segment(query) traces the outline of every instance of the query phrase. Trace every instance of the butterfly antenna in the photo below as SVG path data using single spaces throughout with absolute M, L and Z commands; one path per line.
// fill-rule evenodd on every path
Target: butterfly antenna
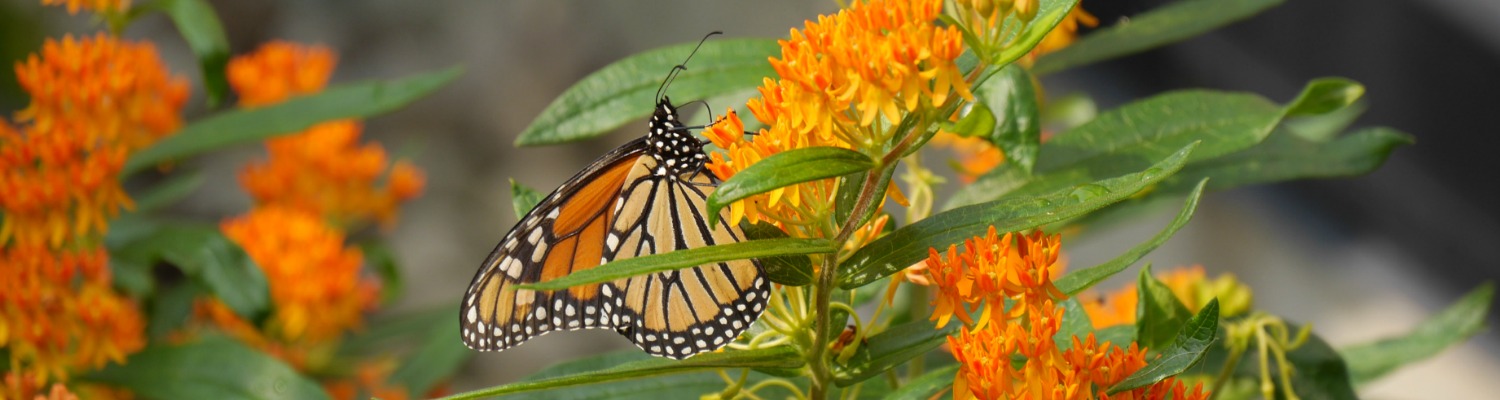
M 710 37 L 724 33 L 721 31 L 713 31 L 703 37 L 683 62 L 673 67 L 659 87 L 655 97 L 658 102 L 662 99 L 662 95 L 671 82 L 677 77 L 680 72 L 686 70 L 685 64 L 691 59 L 706 41 Z

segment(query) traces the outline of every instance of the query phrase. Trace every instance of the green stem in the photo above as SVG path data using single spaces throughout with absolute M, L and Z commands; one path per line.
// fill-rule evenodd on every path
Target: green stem
M 821 256 L 822 262 L 815 288 L 812 316 L 816 322 L 812 337 L 806 351 L 808 367 L 812 375 L 809 396 L 813 399 L 825 399 L 829 386 L 832 382 L 831 368 L 825 355 L 827 350 L 830 330 L 829 311 L 832 293 L 836 289 L 838 257 L 830 255 Z M 859 226 L 860 220 L 854 216 L 863 215 L 875 201 L 874 196 L 878 182 L 886 166 L 882 165 L 866 175 L 866 179 L 850 215 L 834 239 L 837 248 L 842 248 L 844 244 Z

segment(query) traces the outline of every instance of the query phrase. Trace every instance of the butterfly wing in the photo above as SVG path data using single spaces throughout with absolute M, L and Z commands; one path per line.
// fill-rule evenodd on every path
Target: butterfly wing
M 771 287 L 757 260 L 734 260 L 690 268 L 621 279 L 603 287 L 603 308 L 618 332 L 652 355 L 680 359 L 722 347 L 748 328 L 764 309 Z M 706 199 L 715 187 L 706 175 L 696 174 L 688 178 L 651 173 L 659 166 L 652 157 L 641 157 L 627 179 L 620 196 L 617 216 L 606 240 L 605 258 L 616 259 L 744 241 L 746 237 L 739 228 L 729 224 L 727 215 L 722 215 L 718 224 L 708 225 Z
M 607 316 L 600 314 L 599 285 L 577 287 L 556 291 L 516 290 L 515 285 L 544 281 L 601 265 L 604 238 L 615 217 L 616 204 L 628 175 L 646 149 L 645 140 L 637 140 L 620 147 L 600 158 L 566 182 L 532 209 L 492 251 L 474 277 L 462 301 L 461 334 L 464 343 L 470 348 L 483 351 L 502 350 L 519 344 L 532 337 L 552 331 L 614 326 L 606 324 Z

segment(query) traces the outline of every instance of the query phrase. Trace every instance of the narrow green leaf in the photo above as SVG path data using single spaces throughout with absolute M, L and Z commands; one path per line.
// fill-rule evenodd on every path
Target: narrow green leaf
M 650 115 L 655 105 L 653 96 L 670 70 L 685 59 L 698 43 L 692 42 L 649 50 L 613 63 L 587 76 L 568 89 L 548 106 L 516 139 L 516 146 L 526 146 L 556 144 L 596 137 L 635 119 Z M 774 39 L 712 39 L 702 43 L 687 69 L 680 72 L 667 91 L 677 104 L 735 92 L 760 85 L 763 78 L 775 74 L 767 59 L 777 54 L 779 46 Z
M 1150 361 L 1147 366 L 1135 372 L 1120 382 L 1109 388 L 1108 393 L 1112 394 L 1149 385 L 1160 381 L 1168 377 L 1180 374 L 1202 359 L 1218 335 L 1219 309 L 1217 298 L 1207 304 L 1178 330 L 1170 345 L 1158 353 L 1158 358 Z
M 1051 172 L 1081 164 L 1092 158 L 1104 156 L 1126 156 L 1148 160 L 1157 160 L 1192 142 L 1201 141 L 1202 145 L 1193 153 L 1190 162 L 1214 158 L 1250 147 L 1264 139 L 1281 119 L 1281 108 L 1260 96 L 1249 94 L 1195 89 L 1170 92 L 1134 102 L 1102 114 L 1090 122 L 1055 137 L 1042 146 L 1035 170 L 1041 172 Z
M 268 284 L 260 269 L 239 246 L 225 237 L 216 229 L 210 226 L 178 224 L 164 226 L 149 236 L 125 246 L 115 254 L 121 259 L 148 265 L 163 261 L 176 267 L 185 275 L 193 279 L 239 315 L 252 321 L 257 319 L 269 310 L 270 304 Z
M 846 175 L 872 169 L 876 165 L 870 158 L 856 151 L 834 147 L 812 147 L 787 151 L 771 155 L 751 165 L 720 184 L 707 199 L 708 215 L 711 224 L 716 224 L 721 210 L 733 202 L 755 195 L 793 184 Z
M 841 288 L 848 289 L 862 286 L 901 270 L 927 257 L 929 248 L 945 248 L 971 237 L 983 234 L 991 226 L 1003 232 L 1023 231 L 1046 224 L 1079 216 L 1127 198 L 1177 172 L 1198 144 L 1190 144 L 1142 171 L 1071 188 L 1032 198 L 1022 198 L 978 204 L 946 211 L 898 229 L 858 250 L 840 265 Z
M 1173 340 L 1183 323 L 1192 317 L 1191 313 L 1167 286 L 1151 276 L 1150 264 L 1142 268 L 1138 281 L 1137 329 L 1136 340 L 1143 347 L 1150 349 L 1163 348 Z
M 531 188 L 521 184 L 513 178 L 509 181 L 511 182 L 512 204 L 518 220 L 522 220 L 532 209 L 544 199 L 546 195 Z
M 190 195 L 205 182 L 205 175 L 200 171 L 191 171 L 177 174 L 156 183 L 143 193 L 133 197 L 135 204 L 135 209 L 130 211 L 131 214 L 143 214 L 152 212 L 175 203 Z
M 380 298 L 382 304 L 389 304 L 397 299 L 402 295 L 404 288 L 404 278 L 395 254 L 386 243 L 379 241 L 368 241 L 360 244 L 361 250 L 367 265 L 373 270 L 380 279 Z
M 943 392 L 951 390 L 959 365 L 955 364 L 931 370 L 916 378 L 906 383 L 896 390 L 888 394 L 885 399 L 893 400 L 916 399 L 929 399 Z
M 255 399 L 328 399 L 322 387 L 275 358 L 247 347 L 239 342 L 227 338 L 212 337 L 181 345 L 165 346 L 151 346 L 140 352 L 129 356 L 124 364 L 110 364 L 102 369 L 78 377 L 82 380 L 126 388 L 141 398 L 172 399 L 219 399 L 232 398 Z
M 1488 313 L 1494 297 L 1494 283 L 1484 283 L 1441 312 L 1431 317 L 1406 334 L 1352 346 L 1339 350 L 1350 367 L 1353 384 L 1360 385 L 1373 381 L 1403 366 L 1434 356 L 1443 350 L 1467 340 L 1485 327 L 1485 317 Z
M 224 100 L 229 88 L 226 76 L 226 69 L 229 58 L 229 47 L 226 34 L 212 6 L 203 0 L 157 0 L 154 5 L 166 13 L 198 59 L 205 89 L 208 95 L 208 105 L 212 108 Z
M 1330 178 L 1362 175 L 1379 167 L 1395 148 L 1415 142 L 1411 136 L 1389 128 L 1375 127 L 1356 131 L 1332 141 L 1320 143 L 1309 141 L 1293 133 L 1279 130 L 1259 146 L 1237 153 L 1190 165 L 1163 185 L 1162 191 L 1182 193 L 1193 182 L 1206 177 L 1212 177 L 1208 189 L 1221 190 L 1243 186 L 1310 178 Z
M 1329 141 L 1337 137 L 1350 127 L 1368 108 L 1368 104 L 1363 101 L 1357 101 L 1345 107 L 1322 114 L 1301 116 L 1286 119 L 1278 130 L 1285 129 L 1290 131 L 1307 140 L 1320 143 Z M 1278 133 L 1273 132 L 1273 137 Z
M 1040 114 L 1032 76 L 1020 65 L 1008 65 L 1000 70 L 997 76 L 982 83 L 976 90 L 976 96 L 980 97 L 988 107 L 1000 111 L 996 118 L 995 129 L 990 135 L 990 140 L 1004 152 L 1006 164 L 1013 163 L 1029 174 L 1036 162 L 1040 144 Z
M 489 397 L 548 389 L 682 373 L 723 368 L 797 368 L 804 364 L 801 356 L 788 345 L 774 348 L 701 354 L 682 361 L 657 358 L 627 363 L 611 368 L 502 385 L 448 396 L 443 399 L 467 399 Z
M 1316 78 L 1306 86 L 1296 99 L 1286 106 L 1285 113 L 1288 117 L 1295 116 L 1318 115 L 1324 114 L 1345 108 L 1361 98 L 1365 90 L 1364 86 L 1355 81 L 1340 77 Z
M 574 286 L 607 282 L 627 277 L 686 268 L 732 260 L 751 259 L 765 257 L 832 253 L 837 250 L 830 240 L 822 239 L 806 239 L 787 238 L 749 241 L 682 250 L 612 261 L 601 266 L 576 272 L 553 280 L 517 286 L 522 289 L 537 290 L 557 290 Z
M 1079 0 L 1040 0 L 1035 16 L 1017 35 L 1008 41 L 992 63 L 998 66 L 1005 66 L 1027 54 L 1070 13 Z M 1009 22 L 1015 21 L 1015 17 L 1011 17 Z
M 192 313 L 194 300 L 203 293 L 198 285 L 192 282 L 185 282 L 164 290 L 157 295 L 149 298 L 150 306 L 150 313 L 147 322 L 147 336 L 153 342 L 163 341 L 170 333 L 175 331 L 185 323 Z
M 951 323 L 940 329 L 935 327 L 931 321 L 922 320 L 892 327 L 885 331 L 868 337 L 867 342 L 859 348 L 846 364 L 833 363 L 833 373 L 835 385 L 842 387 L 861 382 L 922 355 L 942 344 L 947 336 L 962 328 L 963 324 Z
M 971 104 L 969 111 L 957 122 L 943 124 L 946 131 L 965 137 L 988 137 L 995 131 L 996 125 L 996 117 L 989 107 L 984 102 L 977 102 Z
M 421 397 L 444 379 L 451 376 L 471 357 L 476 354 L 456 339 L 460 337 L 459 313 L 449 311 L 438 323 L 429 326 L 425 337 L 419 347 L 408 357 L 402 359 L 402 365 L 392 372 L 388 380 L 405 388 L 412 397 Z
M 814 279 L 812 261 L 806 255 L 789 255 L 785 256 L 774 256 L 758 258 L 761 263 L 767 278 L 773 282 L 788 286 L 803 286 L 811 283 Z M 789 238 L 787 234 L 770 223 L 760 222 L 752 225 L 748 224 L 741 225 L 746 236 L 752 241 Z
M 1066 69 L 1136 53 L 1193 37 L 1254 15 L 1280 4 L 1283 0 L 1200 0 L 1173 2 L 1154 10 L 1122 21 L 1112 26 L 1089 34 L 1067 47 L 1039 58 L 1032 69 L 1035 74 L 1042 75 Z
M 1082 338 L 1093 330 L 1093 323 L 1077 297 L 1071 297 L 1057 304 L 1063 308 L 1063 318 L 1058 330 L 1054 335 L 1054 342 L 1059 350 L 1066 350 L 1072 347 L 1074 337 Z
M 860 195 L 861 190 L 871 170 L 843 176 L 840 180 L 839 186 L 835 201 L 835 215 L 840 225 L 851 215 Z M 895 165 L 891 165 L 881 169 L 882 173 L 875 185 L 875 192 L 871 194 L 872 199 L 884 199 L 888 188 L 895 171 Z M 860 216 L 860 224 L 864 224 L 875 215 L 878 207 L 867 207 L 864 214 Z
M 122 179 L 157 164 L 235 145 L 258 142 L 269 138 L 302 130 L 319 123 L 336 119 L 368 117 L 392 111 L 428 94 L 450 82 L 462 72 L 462 68 L 453 67 L 444 70 L 391 81 L 380 81 L 338 86 L 318 94 L 293 98 L 278 104 L 251 109 L 226 111 L 199 120 L 185 127 L 176 133 L 133 155 L 128 159 L 121 173 Z
M 1200 180 L 1198 184 L 1188 196 L 1182 209 L 1172 222 L 1160 232 L 1147 241 L 1140 244 L 1111 260 L 1096 266 L 1072 272 L 1056 281 L 1057 288 L 1070 295 L 1074 295 L 1124 270 L 1161 245 L 1170 238 L 1191 219 L 1208 179 Z
M 113 285 L 133 297 L 141 298 L 149 296 L 155 292 L 156 288 L 155 279 L 152 275 L 153 263 L 119 257 L 113 257 L 108 261 Z

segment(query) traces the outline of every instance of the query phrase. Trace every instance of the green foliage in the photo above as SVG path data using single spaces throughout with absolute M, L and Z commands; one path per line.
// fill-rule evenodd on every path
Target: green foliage
M 1349 365 L 1352 382 L 1357 385 L 1370 382 L 1389 373 L 1402 366 L 1423 360 L 1433 356 L 1445 349 L 1465 341 L 1485 328 L 1485 317 L 1489 311 L 1494 297 L 1494 283 L 1486 283 L 1472 291 L 1446 309 L 1424 321 L 1408 333 L 1348 347 L 1338 350 Z
M 521 184 L 511 178 L 511 181 L 512 204 L 517 220 L 524 219 L 527 214 L 538 204 L 544 199 L 546 195 L 531 188 Z
M 228 93 L 229 85 L 226 76 L 226 69 L 229 59 L 229 47 L 227 38 L 219 19 L 209 3 L 203 0 L 157 0 L 144 6 L 160 9 L 169 17 L 198 59 L 205 89 L 208 95 L 208 103 L 211 108 L 223 101 Z
M 703 247 L 615 260 L 598 267 L 575 272 L 566 276 L 533 284 L 517 285 L 521 289 L 542 290 L 556 290 L 581 285 L 608 282 L 626 277 L 693 267 L 725 261 L 787 255 L 824 254 L 836 251 L 830 240 L 821 239 L 782 238 L 750 241 Z
M 942 344 L 950 334 L 957 332 L 964 325 L 952 322 L 942 329 L 936 328 L 932 322 L 923 320 L 896 326 L 868 338 L 868 343 L 861 346 L 847 362 L 834 364 L 834 383 L 842 387 L 858 383 L 905 363 L 911 359 L 922 355 Z
M 261 318 L 269 312 L 270 303 L 268 284 L 260 269 L 238 245 L 228 239 L 217 229 L 211 226 L 188 224 L 170 224 L 161 227 L 153 233 L 140 239 L 124 245 L 113 253 L 115 259 L 132 265 L 148 267 L 160 262 L 173 266 L 217 298 L 240 316 L 252 321 Z
M 1149 264 L 1142 268 L 1138 281 L 1137 325 L 1136 342 L 1148 349 L 1160 348 L 1172 342 L 1180 326 L 1191 317 L 1191 313 L 1166 285 L 1152 277 Z
M 128 357 L 124 365 L 113 364 L 79 378 L 86 381 L 102 383 L 125 388 L 144 398 L 179 399 L 239 398 L 248 399 L 327 399 L 327 395 L 320 386 L 280 361 L 228 338 L 212 337 L 180 345 L 156 345 Z
M 976 96 L 982 100 L 973 107 L 988 112 L 991 108 L 1004 111 L 993 117 L 996 120 L 993 131 L 986 135 L 1004 154 L 1007 168 L 1019 167 L 1023 171 L 1030 173 L 1036 161 L 1040 145 L 1041 127 L 1040 114 L 1033 77 L 1026 69 L 1016 65 L 1010 65 L 1000 70 L 998 75 L 982 83 L 976 90 Z
M 453 395 L 445 399 L 464 399 L 495 396 L 573 386 L 601 383 L 621 380 L 726 368 L 751 368 L 755 367 L 794 368 L 801 366 L 803 362 L 794 349 L 786 346 L 765 349 L 702 354 L 680 361 L 658 358 L 653 358 L 621 364 L 602 369 L 541 378 Z
M 1185 371 L 1203 358 L 1209 347 L 1215 340 L 1218 331 L 1219 315 L 1219 308 L 1217 300 L 1212 300 L 1201 309 L 1198 313 L 1187 320 L 1181 325 L 1172 341 L 1162 350 L 1155 352 L 1158 357 L 1152 360 L 1144 367 L 1108 389 L 1111 394 L 1152 384 Z
M 851 150 L 833 147 L 813 147 L 786 151 L 772 155 L 751 165 L 720 184 L 707 199 L 709 224 L 718 224 L 720 210 L 734 202 L 756 194 L 799 183 L 840 176 L 872 169 L 876 165 L 868 156 Z
M 1039 58 L 1033 69 L 1036 74 L 1043 75 L 1074 67 L 1132 54 L 1190 38 L 1257 14 L 1280 4 L 1283 0 L 1191 0 L 1173 2 L 1158 9 L 1137 16 L 1085 36 L 1070 46 Z

